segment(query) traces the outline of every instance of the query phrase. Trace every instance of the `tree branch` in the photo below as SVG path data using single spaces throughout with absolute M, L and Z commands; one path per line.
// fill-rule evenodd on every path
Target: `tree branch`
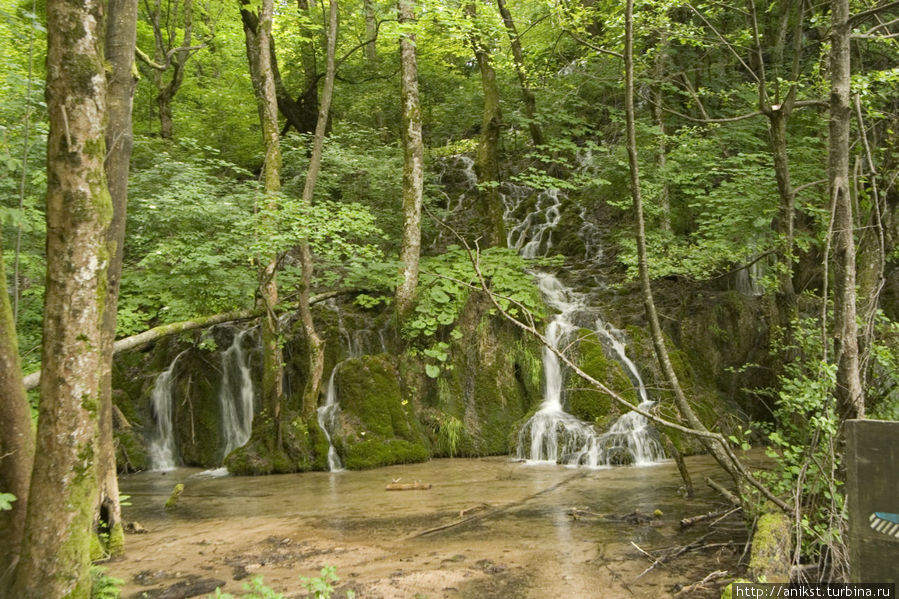
M 855 25 L 869 17 L 877 14 L 886 10 L 889 10 L 893 8 L 899 7 L 899 0 L 895 0 L 886 4 L 863 11 L 854 15 L 850 16 L 848 22 L 850 27 Z

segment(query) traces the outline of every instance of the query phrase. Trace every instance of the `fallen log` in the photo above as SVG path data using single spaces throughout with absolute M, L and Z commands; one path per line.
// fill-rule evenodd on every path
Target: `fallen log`
M 429 490 L 433 486 L 429 483 L 422 483 L 417 481 L 412 483 L 400 483 L 394 482 L 386 485 L 385 490 L 390 491 L 419 490 Z
M 114 354 L 124 351 L 140 348 L 165 337 L 197 329 L 210 327 L 217 324 L 247 320 L 259 317 L 264 314 L 264 307 L 254 309 L 240 310 L 199 317 L 195 319 L 161 325 L 131 336 L 115 341 L 113 349 Z M 315 295 L 309 299 L 310 305 L 344 294 L 350 293 L 354 290 L 338 290 Z M 23 377 L 24 388 L 28 391 L 38 387 L 40 380 L 41 370 Z M 288 305 L 285 301 L 275 307 L 275 312 L 282 312 L 288 310 Z
M 684 529 L 709 519 L 729 515 L 737 510 L 739 508 L 733 508 L 726 510 L 710 511 L 708 513 L 686 518 L 681 519 L 679 528 Z

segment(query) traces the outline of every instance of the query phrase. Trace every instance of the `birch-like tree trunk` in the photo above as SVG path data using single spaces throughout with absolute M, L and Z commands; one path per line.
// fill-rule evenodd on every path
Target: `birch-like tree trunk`
M 97 496 L 96 448 L 98 440 L 99 386 L 102 357 L 102 325 L 106 299 L 108 252 L 105 242 L 112 211 L 105 173 L 106 83 L 103 47 L 105 2 L 98 0 L 50 0 L 47 4 L 48 41 L 46 95 L 50 126 L 47 144 L 47 275 L 43 330 L 41 393 L 35 460 L 29 495 L 24 542 L 12 593 L 20 599 L 40 599 L 62 597 L 88 598 L 90 591 L 90 539 Z
M 305 387 L 303 397 L 303 414 L 310 418 L 315 412 L 322 383 L 324 367 L 324 342 L 317 332 L 310 308 L 310 296 L 314 265 L 311 249 L 308 242 L 303 242 L 299 248 L 302 271 L 302 278 L 299 286 L 298 303 L 301 323 L 307 339 L 310 359 L 309 368 L 310 375 Z M 320 168 L 323 148 L 323 143 L 328 123 L 336 70 L 336 45 L 338 30 L 338 9 L 337 0 L 329 0 L 329 22 L 326 61 L 326 74 L 321 96 L 319 110 L 302 199 L 304 204 L 311 205 Z
M 397 313 L 401 319 L 411 310 L 418 281 L 421 238 L 420 226 L 423 194 L 423 160 L 422 121 L 418 90 L 418 81 L 414 34 L 407 34 L 400 38 L 401 64 L 401 99 L 403 108 L 402 135 L 404 154 L 403 187 L 403 207 L 404 221 L 400 260 L 403 264 L 402 279 L 396 290 L 395 298 Z M 413 0 L 398 0 L 399 23 L 410 23 L 415 21 Z
M 865 414 L 864 397 L 860 380 L 856 312 L 856 256 L 852 210 L 849 181 L 850 93 L 850 41 L 849 0 L 831 0 L 831 44 L 830 63 L 831 81 L 828 173 L 830 196 L 833 203 L 834 267 L 834 345 L 837 363 L 837 403 L 840 415 L 844 418 L 863 418 Z
M 108 282 L 106 292 L 106 304 L 103 317 L 101 374 L 100 383 L 100 439 L 97 462 L 99 482 L 99 524 L 109 534 L 107 548 L 112 556 L 124 553 L 124 537 L 116 467 L 113 431 L 112 388 L 112 362 L 117 320 L 116 316 L 122 269 L 126 216 L 128 179 L 133 142 L 132 121 L 133 94 L 137 82 L 134 73 L 137 13 L 137 0 L 108 0 L 107 11 L 105 55 L 109 69 L 107 76 L 107 107 L 108 121 L 106 135 L 107 152 L 105 165 L 106 177 L 112 205 L 112 219 L 107 237 L 107 247 L 109 254 Z

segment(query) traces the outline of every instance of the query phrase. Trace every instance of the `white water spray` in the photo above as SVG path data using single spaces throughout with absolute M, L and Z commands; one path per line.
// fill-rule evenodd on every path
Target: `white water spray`
M 177 467 L 175 443 L 173 429 L 173 403 L 172 388 L 175 380 L 174 371 L 177 361 L 187 350 L 184 350 L 173 359 L 168 368 L 157 376 L 151 395 L 151 403 L 156 423 L 154 434 L 149 441 L 147 449 L 151 470 L 162 471 L 172 470 Z
M 339 411 L 338 397 L 335 382 L 335 376 L 337 372 L 339 364 L 332 369 L 327 386 L 325 404 L 321 406 L 317 409 L 317 418 L 319 426 L 324 433 L 328 441 L 329 446 L 327 459 L 328 461 L 329 470 L 333 472 L 342 471 L 343 467 L 332 441 L 332 434 L 336 429 L 338 421 Z
M 254 413 L 254 391 L 247 352 L 243 348 L 243 340 L 251 333 L 252 328 L 235 333 L 231 346 L 222 355 L 222 380 L 218 396 L 222 417 L 221 423 L 222 441 L 222 460 L 235 449 L 244 445 L 250 438 Z

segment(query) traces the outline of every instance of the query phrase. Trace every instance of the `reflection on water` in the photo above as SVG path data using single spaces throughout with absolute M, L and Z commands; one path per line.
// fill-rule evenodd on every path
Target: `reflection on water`
M 680 496 L 681 481 L 673 464 L 589 470 L 547 465 L 532 466 L 499 458 L 447 459 L 366 471 L 327 472 L 259 477 L 211 477 L 196 469 L 179 469 L 167 473 L 151 472 L 121 478 L 121 491 L 131 496 L 132 505 L 126 508 L 126 520 L 138 520 L 162 540 L 170 540 L 172 551 L 183 551 L 201 534 L 249 543 L 274 535 L 315 544 L 329 558 L 305 565 L 297 564 L 290 572 L 295 579 L 297 570 L 333 562 L 341 570 L 350 570 L 367 597 L 391 596 L 390 592 L 377 593 L 377 582 L 412 579 L 414 573 L 420 589 L 429 590 L 423 576 L 448 569 L 447 560 L 457 560 L 461 578 L 436 595 L 440 597 L 498 597 L 483 585 L 503 580 L 504 588 L 522 597 L 580 596 L 612 597 L 616 594 L 583 594 L 583 589 L 620 587 L 635 596 L 664 596 L 676 577 L 688 585 L 719 566 L 706 570 L 700 555 L 683 561 L 695 572 L 659 568 L 632 585 L 632 581 L 648 564 L 631 543 L 650 550 L 687 543 L 703 531 L 679 532 L 679 519 L 715 509 L 721 500 L 707 489 L 698 489 L 700 497 L 688 504 Z M 694 480 L 706 476 L 726 480 L 707 457 L 688 458 Z M 337 548 L 376 548 L 387 555 L 374 559 L 341 557 Z M 386 492 L 385 485 L 394 481 L 432 483 L 429 491 Z M 168 514 L 162 507 L 173 486 L 180 481 L 186 486 L 176 509 Z M 621 517 L 636 512 L 649 516 L 659 509 L 664 516 L 638 525 Z M 141 563 L 121 563 L 112 568 L 127 577 L 129 571 L 148 567 L 149 556 Z M 459 512 L 484 503 L 488 508 L 462 518 Z M 572 507 L 600 517 L 572 518 Z M 446 525 L 453 525 L 423 536 L 419 533 Z M 142 548 L 129 549 L 129 558 Z M 142 538 L 149 548 L 153 539 Z M 406 578 L 393 576 L 399 570 Z

